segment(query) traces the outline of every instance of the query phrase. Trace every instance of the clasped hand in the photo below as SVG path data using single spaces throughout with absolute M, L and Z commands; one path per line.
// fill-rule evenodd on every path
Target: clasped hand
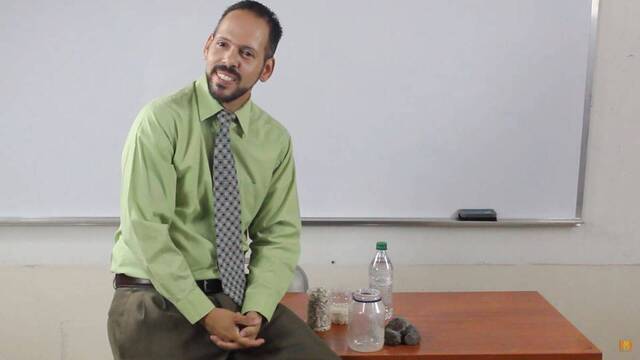
M 222 308 L 213 308 L 201 321 L 202 324 L 210 334 L 210 339 L 219 347 L 226 350 L 234 350 L 255 347 L 262 345 L 265 341 L 263 338 L 256 338 L 260 329 L 262 318 L 257 312 L 251 311 L 245 315 Z

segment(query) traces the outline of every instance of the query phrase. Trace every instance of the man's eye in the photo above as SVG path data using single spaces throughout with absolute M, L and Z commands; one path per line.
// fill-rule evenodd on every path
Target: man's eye
M 249 51 L 244 51 L 243 54 L 243 56 L 248 57 L 253 57 L 253 53 Z
M 219 47 L 225 47 L 226 45 L 226 43 L 222 41 L 219 41 L 215 44 Z

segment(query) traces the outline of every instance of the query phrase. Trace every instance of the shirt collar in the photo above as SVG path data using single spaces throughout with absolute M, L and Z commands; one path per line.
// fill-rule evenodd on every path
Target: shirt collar
M 213 116 L 223 109 L 223 106 L 215 99 L 210 95 L 207 83 L 206 75 L 204 75 L 196 81 L 195 86 L 198 109 L 200 121 L 203 121 Z M 252 105 L 252 101 L 249 99 L 242 107 L 235 112 L 236 117 L 237 117 L 243 134 L 247 133 L 249 129 L 249 125 Z

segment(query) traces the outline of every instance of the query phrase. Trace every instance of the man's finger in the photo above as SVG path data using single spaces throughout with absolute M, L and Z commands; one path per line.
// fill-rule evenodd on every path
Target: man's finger
M 264 339 L 258 339 L 254 340 L 241 337 L 238 337 L 237 341 L 226 341 L 215 335 L 211 335 L 210 338 L 216 345 L 223 349 L 228 350 L 238 350 L 236 349 L 255 347 L 262 345 L 264 343 Z
M 228 340 L 234 342 L 238 344 L 243 348 L 254 347 L 262 345 L 265 341 L 262 339 L 254 339 L 243 337 L 238 334 L 235 338 Z
M 252 326 L 261 324 L 262 319 L 258 317 L 254 317 L 245 315 L 237 314 L 238 315 L 234 317 L 234 321 L 236 324 L 240 324 L 246 326 Z
M 264 339 L 253 339 L 240 336 L 238 336 L 238 338 L 234 341 L 244 348 L 255 347 L 262 345 L 264 343 Z
M 215 335 L 223 341 L 230 342 L 235 342 L 235 340 L 239 337 L 239 333 L 240 329 L 236 326 L 232 326 L 231 328 L 223 329 Z
M 257 326 L 250 326 L 243 328 L 240 332 L 240 336 L 245 337 L 255 338 L 257 336 L 259 329 Z
M 214 335 L 211 335 L 210 338 L 211 341 L 220 348 L 224 350 L 237 350 L 242 348 L 238 343 L 227 341 L 225 341 L 218 337 Z

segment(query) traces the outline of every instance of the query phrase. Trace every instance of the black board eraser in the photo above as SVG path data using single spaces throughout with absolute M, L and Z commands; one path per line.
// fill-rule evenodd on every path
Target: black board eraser
M 458 220 L 463 221 L 497 221 L 497 215 L 494 209 L 459 209 L 457 215 L 458 213 Z

